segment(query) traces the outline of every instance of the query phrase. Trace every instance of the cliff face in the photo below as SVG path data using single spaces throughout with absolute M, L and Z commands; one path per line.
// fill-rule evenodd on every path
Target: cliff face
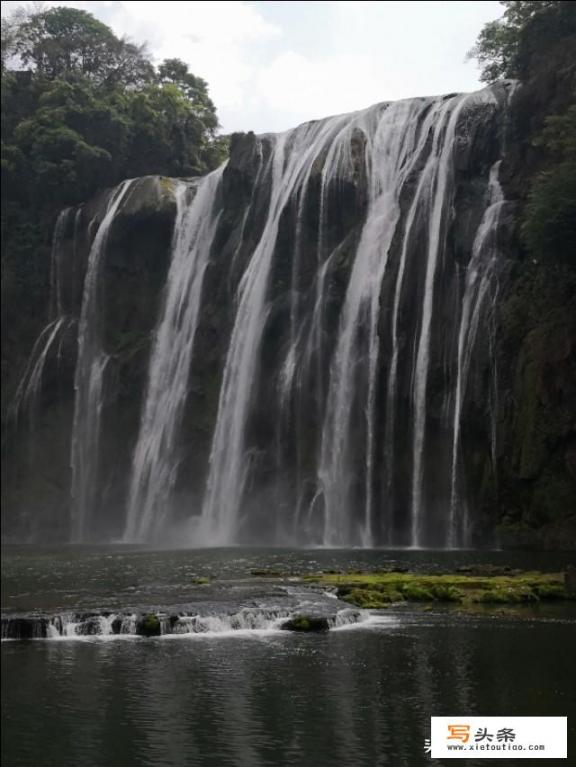
M 576 85 L 575 38 L 573 34 L 533 52 L 529 57 L 523 83 L 514 99 L 510 116 L 506 154 L 502 167 L 503 186 L 508 197 L 517 200 L 515 227 L 508 251 L 509 271 L 499 306 L 498 353 L 502 410 L 500 418 L 501 447 L 498 516 L 500 534 L 505 545 L 562 548 L 576 548 L 576 255 L 566 262 L 551 251 L 538 260 L 530 257 L 523 243 L 521 227 L 528 215 L 527 208 L 528 194 L 539 174 L 549 169 L 551 156 L 538 140 L 549 116 L 565 114 L 573 102 Z
M 537 545 L 566 545 L 573 499 L 574 336 L 569 324 L 570 283 L 525 262 L 517 231 L 523 203 L 520 169 L 527 173 L 531 128 L 524 127 L 527 91 L 503 83 L 475 97 L 414 100 L 304 126 L 282 137 L 233 136 L 229 163 L 212 183 L 149 178 L 134 181 L 110 223 L 94 287 L 95 311 L 82 337 L 90 259 L 115 193 L 110 191 L 62 216 L 55 232 L 49 321 L 27 365 L 9 372 L 13 406 L 5 421 L 5 534 L 8 539 L 69 540 L 79 510 L 72 473 L 86 471 L 92 483 L 84 511 L 84 541 L 122 537 L 131 516 L 134 539 L 159 540 L 185 534 L 192 543 L 274 542 L 285 543 L 462 545 L 492 542 L 499 524 L 511 543 L 534 542 L 529 530 L 536 530 Z M 177 348 L 184 307 L 167 312 L 179 279 L 172 272 L 180 241 L 198 258 L 199 308 L 188 357 Z M 166 381 L 167 396 L 157 400 L 176 427 L 168 433 L 145 423 L 160 327 L 168 333 L 163 359 L 175 368 Z M 80 347 L 92 363 L 85 389 L 89 417 L 81 431 L 74 403 L 83 384 L 76 362 L 80 328 Z M 164 496 L 135 491 L 133 455 L 141 454 L 141 483 L 160 465 Z M 103 369 L 101 395 L 93 397 L 95 361 Z M 184 391 L 173 384 L 180 363 L 186 364 Z M 182 218 L 182 210 L 197 206 L 196 220 Z
M 8 540 L 65 540 L 69 539 L 71 506 L 71 448 L 78 338 L 87 262 L 94 237 L 103 218 L 112 192 L 107 190 L 84 205 L 62 212 L 55 229 L 45 315 L 47 321 L 27 359 L 5 373 L 5 386 L 9 406 L 3 415 L 4 534 Z M 99 486 L 99 516 L 95 534 L 120 530 L 117 504 L 131 461 L 130 435 L 137 429 L 151 335 L 169 262 L 175 209 L 171 181 L 150 176 L 136 181 L 133 194 L 116 217 L 102 265 L 99 295 L 101 310 L 99 331 L 109 357 L 102 413 L 102 440 L 101 461 L 104 480 Z

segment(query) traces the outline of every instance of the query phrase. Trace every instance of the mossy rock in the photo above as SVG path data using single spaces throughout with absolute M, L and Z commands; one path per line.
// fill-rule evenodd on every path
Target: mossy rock
M 401 592 L 403 596 L 407 601 L 424 602 L 434 601 L 435 598 L 432 589 L 417 584 L 407 583 L 401 586 Z
M 538 602 L 538 595 L 528 586 L 509 588 L 504 587 L 489 589 L 479 596 L 477 601 L 487 604 L 517 604 L 534 602 Z
M 282 624 L 280 628 L 284 630 L 296 632 L 322 632 L 330 630 L 328 618 L 321 616 L 314 616 L 298 615 L 289 619 Z
M 374 589 L 359 588 L 357 589 L 346 590 L 345 594 L 338 593 L 338 596 L 349 603 L 364 609 L 379 609 L 387 606 L 392 603 L 405 601 L 401 592 L 395 589 L 378 590 Z
M 539 599 L 544 600 L 553 600 L 560 599 L 558 600 L 566 599 L 568 595 L 562 585 L 558 584 L 551 584 L 544 583 L 540 584 L 536 584 L 532 589 Z
M 139 636 L 149 637 L 160 636 L 161 634 L 161 624 L 157 615 L 153 614 L 147 614 L 140 617 L 141 618 L 137 621 L 136 632 Z
M 462 592 L 454 586 L 441 584 L 432 586 L 431 593 L 436 600 L 442 602 L 461 602 L 463 597 Z
M 250 575 L 257 577 L 282 577 L 283 573 L 272 569 L 264 568 L 255 568 L 250 571 Z
M 335 589 L 337 597 L 360 608 L 375 609 L 388 607 L 392 603 L 403 602 L 426 603 L 453 603 L 465 608 L 475 605 L 529 605 L 544 600 L 568 600 L 572 598 L 563 574 L 495 568 L 486 570 L 486 575 L 469 574 L 461 572 L 436 574 L 381 572 L 329 574 L 324 573 L 320 576 L 303 576 L 304 580 Z M 569 570 L 569 581 L 572 576 Z

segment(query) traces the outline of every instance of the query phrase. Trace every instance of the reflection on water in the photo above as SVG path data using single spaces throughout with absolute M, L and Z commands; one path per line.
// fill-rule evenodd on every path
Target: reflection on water
M 4 756 L 6 765 L 72 765 L 98 767 L 197 765 L 204 767 L 291 765 L 321 767 L 330 765 L 415 767 L 434 763 L 422 750 L 431 715 L 568 715 L 572 754 L 574 749 L 575 683 L 572 622 L 505 621 L 422 613 L 370 628 L 336 632 L 321 636 L 297 635 L 225 639 L 203 638 L 111 641 L 3 643 Z
M 552 606 L 547 610 L 525 611 L 521 617 L 463 616 L 440 611 L 385 611 L 380 622 L 321 635 L 275 634 L 219 638 L 201 636 L 146 639 L 7 642 L 2 644 L 3 732 L 2 756 L 7 767 L 181 767 L 266 767 L 270 766 L 327 767 L 415 767 L 434 763 L 423 751 L 431 715 L 567 715 L 573 754 L 576 674 L 573 642 L 576 625 L 574 611 Z M 167 605 L 210 598 L 232 611 L 262 593 L 276 598 L 274 587 L 249 577 L 253 568 L 268 568 L 283 572 L 401 567 L 435 571 L 481 563 L 559 570 L 568 563 L 562 554 L 539 555 L 501 552 L 217 550 L 154 551 L 127 547 L 69 547 L 57 550 L 7 546 L 2 563 L 3 605 L 9 612 L 124 607 L 131 603 Z M 214 578 L 211 586 L 193 585 L 198 575 Z

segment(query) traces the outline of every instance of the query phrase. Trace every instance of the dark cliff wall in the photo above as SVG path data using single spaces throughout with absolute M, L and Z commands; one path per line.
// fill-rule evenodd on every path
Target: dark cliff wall
M 509 249 L 509 273 L 502 290 L 499 315 L 500 424 L 501 445 L 499 459 L 498 522 L 504 545 L 553 548 L 576 548 L 576 252 L 564 260 L 553 249 L 536 259 L 531 258 L 521 229 L 529 214 L 528 195 L 538 177 L 550 167 L 553 158 L 539 140 L 549 115 L 565 115 L 576 96 L 576 35 L 570 34 L 535 51 L 528 57 L 522 85 L 518 89 L 511 112 L 506 155 L 502 167 L 503 184 L 508 197 L 517 201 L 514 236 Z
M 19 396 L 18 383 L 27 383 L 38 359 L 38 351 L 28 343 L 23 350 L 16 344 L 3 375 L 6 400 L 2 415 L 3 428 L 2 459 L 3 536 L 9 540 L 62 540 L 67 538 L 70 523 L 71 435 L 74 406 L 74 378 L 77 350 L 78 323 L 82 301 L 84 275 L 90 248 L 110 197 L 109 189 L 78 208 L 72 209 L 67 217 L 59 250 L 63 323 L 62 330 L 48 349 L 37 396 Z M 168 266 L 175 210 L 171 180 L 145 176 L 135 184 L 132 194 L 114 221 L 104 259 L 101 282 L 102 332 L 104 352 L 109 355 L 102 415 L 102 481 L 97 504 L 101 511 L 94 534 L 121 534 L 123 527 L 123 508 L 119 509 L 119 495 L 123 501 L 133 445 L 138 424 L 151 339 Z M 50 303 L 51 284 L 47 277 L 44 288 L 45 308 L 39 307 L 34 322 L 39 335 L 44 323 L 54 318 Z M 8 329 L 12 338 L 18 339 L 18 323 Z M 30 318 L 22 317 L 22 334 L 26 332 Z M 50 274 L 50 250 L 46 249 L 45 256 Z

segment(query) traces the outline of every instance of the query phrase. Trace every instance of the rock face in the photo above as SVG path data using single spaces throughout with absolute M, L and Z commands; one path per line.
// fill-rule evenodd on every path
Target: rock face
M 81 432 L 74 410 L 77 339 L 86 300 L 86 274 L 114 189 L 61 216 L 55 233 L 49 323 L 23 372 L 6 428 L 5 535 L 12 540 L 69 540 L 77 520 L 78 498 L 70 498 L 74 444 L 87 437 L 90 476 L 94 479 L 81 540 L 119 539 L 129 527 L 131 538 L 146 541 L 176 539 L 200 544 L 261 543 L 352 545 L 376 544 L 453 546 L 491 541 L 502 516 L 498 502 L 512 509 L 526 482 L 543 475 L 542 494 L 554 487 L 554 508 L 567 509 L 575 487 L 561 460 L 571 438 L 562 404 L 570 402 L 569 365 L 574 346 L 564 327 L 552 320 L 524 339 L 513 370 L 501 360 L 519 309 L 514 309 L 517 208 L 513 190 L 500 185 L 513 85 L 505 82 L 477 94 L 378 105 L 361 113 L 308 124 L 281 136 L 234 135 L 228 164 L 216 177 L 190 182 L 150 177 L 134 181 L 109 226 L 94 285 L 97 309 L 86 320 L 102 354 L 102 392 L 86 406 L 98 434 Z M 176 242 L 200 260 L 197 325 L 186 337 L 191 354 L 183 354 L 179 325 L 188 315 L 181 303 L 166 313 L 179 285 L 168 273 L 176 258 Z M 168 435 L 148 423 L 155 341 L 165 329 L 165 357 L 178 373 L 166 380 L 166 398 L 158 400 L 175 423 Z M 139 497 L 133 489 L 135 455 L 141 455 L 141 483 L 162 460 L 162 494 L 156 481 Z M 551 458 L 538 418 L 567 441 Z M 181 218 L 176 202 L 183 197 L 199 215 Z

